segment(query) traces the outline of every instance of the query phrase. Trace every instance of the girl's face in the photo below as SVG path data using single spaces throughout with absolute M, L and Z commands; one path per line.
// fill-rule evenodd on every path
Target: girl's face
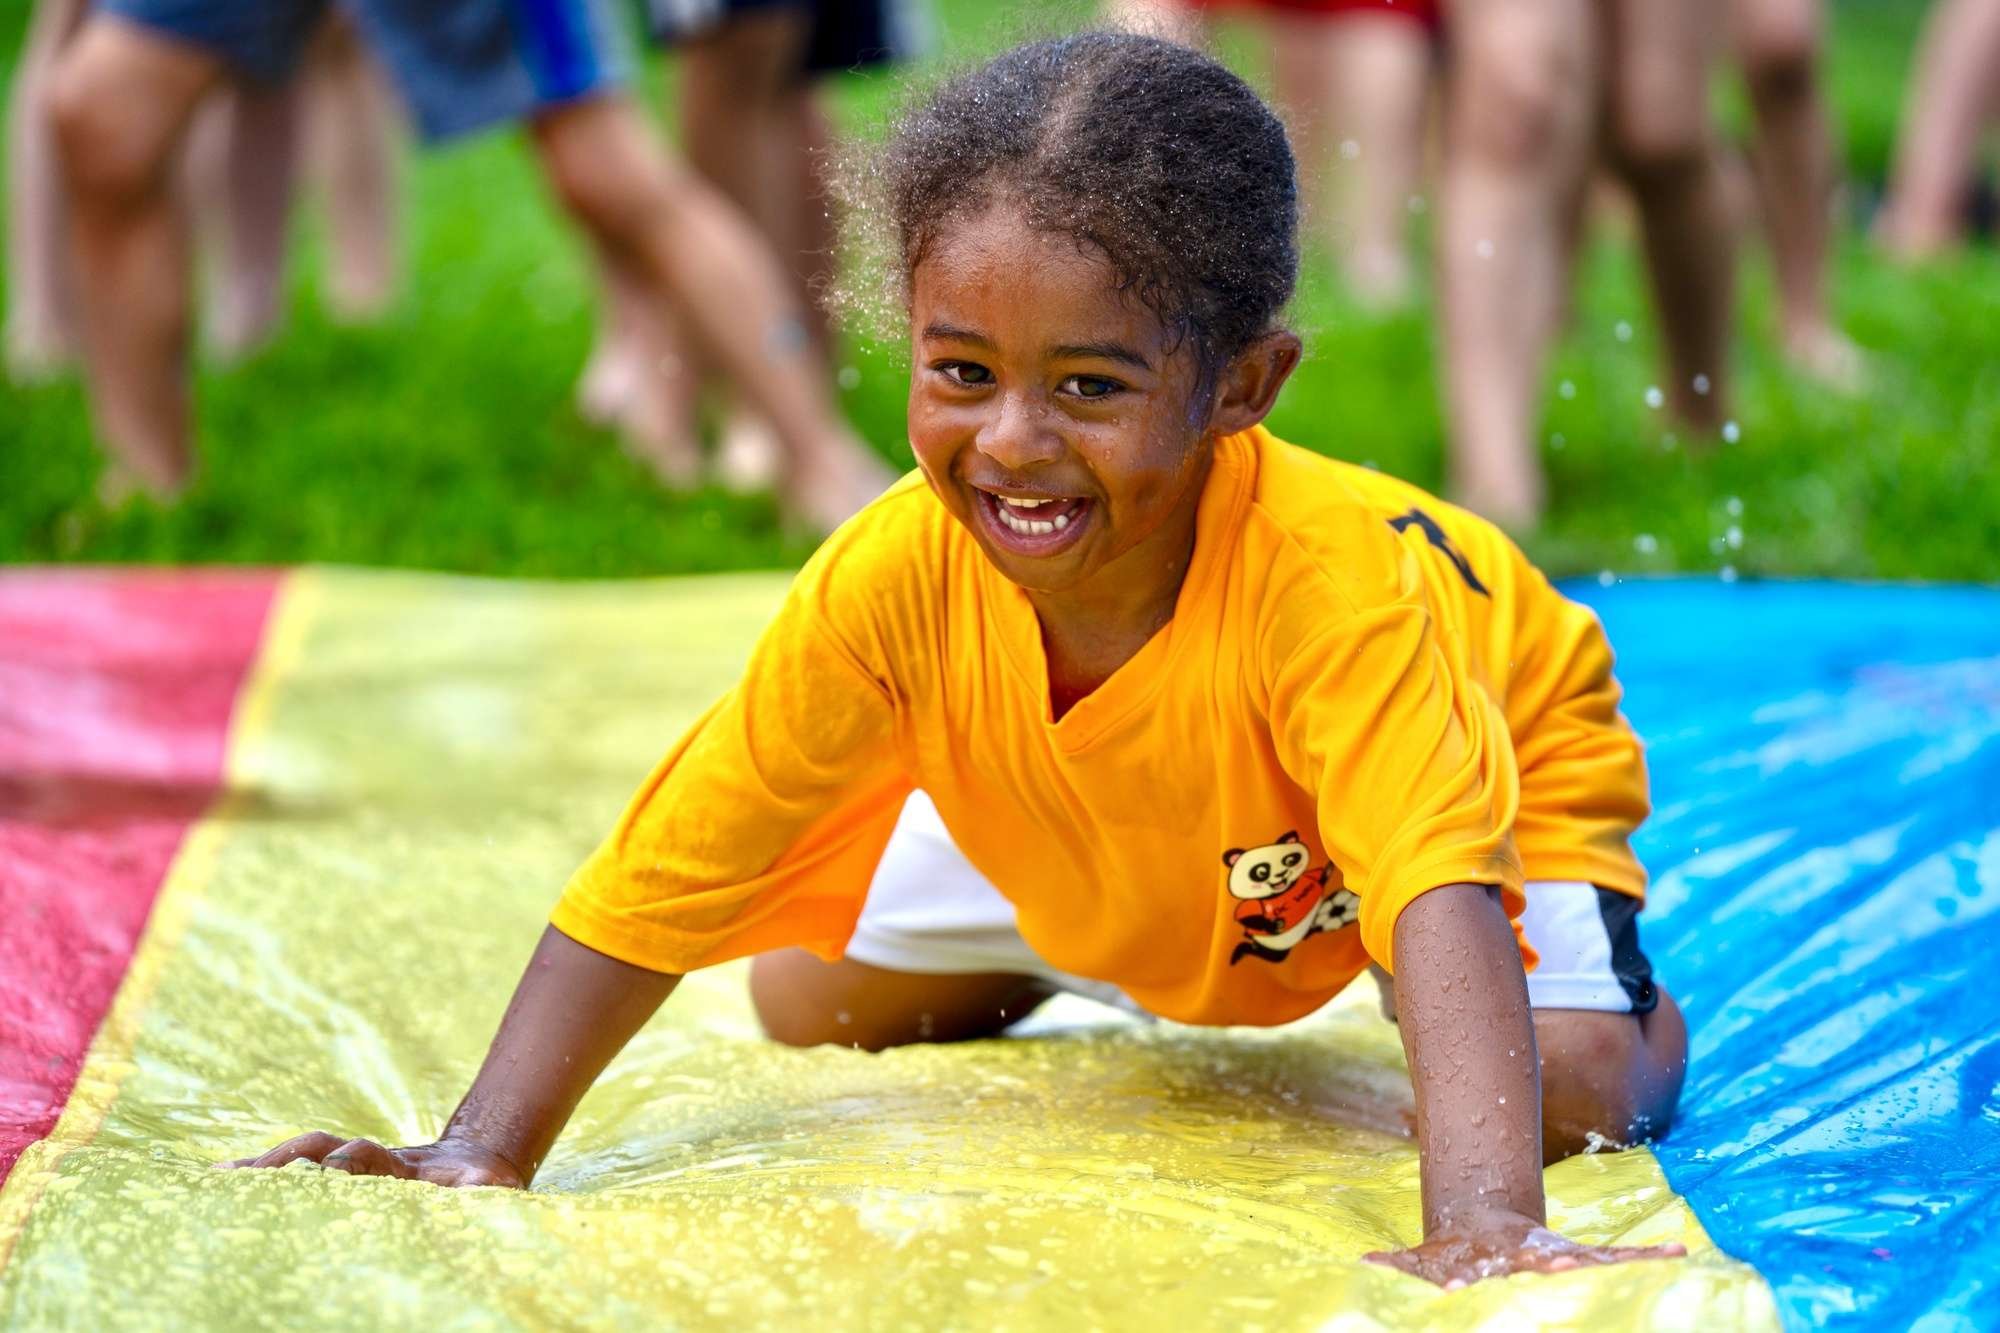
M 907 425 L 913 449 L 933 489 L 1006 577 L 1032 591 L 1055 593 L 1181 571 L 1216 434 L 1246 428 L 1261 418 L 1297 354 L 1297 340 L 1279 334 L 1281 369 L 1246 415 L 1236 366 L 1224 372 L 1213 394 L 1198 393 L 1199 367 L 1188 339 L 1176 339 L 1141 302 L 1118 290 L 1110 263 L 1066 236 L 1035 229 L 1014 209 L 1001 204 L 957 223 L 933 243 L 911 277 L 913 361 Z

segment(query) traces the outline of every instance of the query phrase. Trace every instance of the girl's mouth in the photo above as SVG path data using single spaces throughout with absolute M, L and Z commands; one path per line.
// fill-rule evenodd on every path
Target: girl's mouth
M 1094 513 L 1094 503 L 1087 498 L 1006 496 L 975 487 L 976 505 L 990 537 L 1002 549 L 1025 556 L 1046 557 L 1067 549 L 1079 539 Z

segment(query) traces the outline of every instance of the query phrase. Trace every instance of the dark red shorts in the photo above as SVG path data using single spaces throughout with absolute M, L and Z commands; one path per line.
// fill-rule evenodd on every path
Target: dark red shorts
M 1440 25 L 1439 0 L 1182 0 L 1191 8 L 1209 11 L 1232 9 L 1253 9 L 1307 16 L 1342 17 L 1350 14 L 1375 13 L 1400 15 L 1434 30 Z

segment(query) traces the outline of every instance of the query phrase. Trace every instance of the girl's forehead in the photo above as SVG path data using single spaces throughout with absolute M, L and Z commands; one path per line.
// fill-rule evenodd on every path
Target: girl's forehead
M 1070 234 L 1032 225 L 1016 210 L 990 208 L 943 228 L 921 256 L 911 275 L 911 296 L 919 313 L 942 305 L 969 315 L 975 308 L 1010 323 L 1116 325 L 1130 336 L 1154 337 L 1164 332 L 1156 315 L 1134 296 L 1102 251 Z

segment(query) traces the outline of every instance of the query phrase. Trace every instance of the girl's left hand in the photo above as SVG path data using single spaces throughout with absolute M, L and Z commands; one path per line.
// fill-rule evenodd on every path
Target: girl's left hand
M 1365 1260 L 1393 1267 L 1454 1291 L 1480 1279 L 1524 1272 L 1551 1272 L 1645 1259 L 1683 1257 L 1687 1251 L 1679 1243 L 1645 1247 L 1591 1246 L 1568 1240 L 1529 1216 L 1504 1211 L 1451 1227 L 1406 1250 L 1366 1254 Z

